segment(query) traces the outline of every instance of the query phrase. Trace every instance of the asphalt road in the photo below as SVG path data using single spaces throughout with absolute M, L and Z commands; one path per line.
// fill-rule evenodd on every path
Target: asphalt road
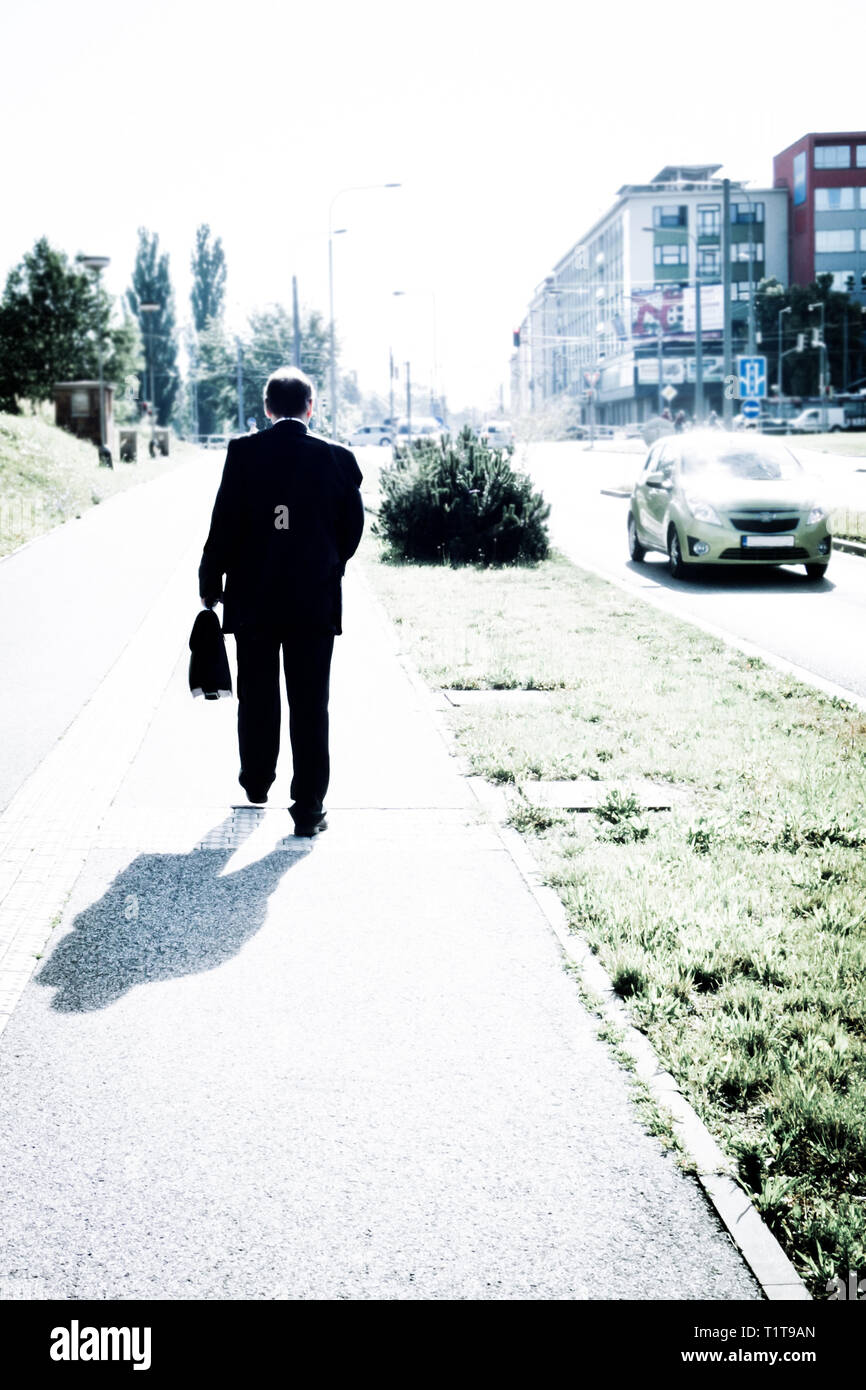
M 802 566 L 759 569 L 709 569 L 683 583 L 669 577 L 664 556 L 651 554 L 640 566 L 629 560 L 626 539 L 627 499 L 605 495 L 601 490 L 631 479 L 642 462 L 642 454 L 587 449 L 576 444 L 537 444 L 529 446 L 523 462 L 552 506 L 550 523 L 553 541 L 570 558 L 621 582 L 683 618 L 694 617 L 866 698 L 866 560 L 836 551 L 825 579 L 817 585 L 808 580 Z M 804 452 L 800 456 L 805 466 L 822 477 L 823 493 L 833 505 L 846 504 L 866 510 L 866 474 L 858 471 L 866 461 Z

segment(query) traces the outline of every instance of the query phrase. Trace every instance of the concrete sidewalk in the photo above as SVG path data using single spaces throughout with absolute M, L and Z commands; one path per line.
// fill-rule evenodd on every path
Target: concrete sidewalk
M 0 1282 L 14 1295 L 43 1298 L 422 1299 L 758 1299 L 761 1292 L 700 1190 L 641 1128 L 629 1099 L 627 1078 L 595 1035 L 548 925 L 493 828 L 487 825 L 421 698 L 401 669 L 390 630 L 357 576 L 348 583 L 344 637 L 337 642 L 333 680 L 331 830 L 313 843 L 289 837 L 287 759 L 264 811 L 239 805 L 233 702 L 192 702 L 174 630 L 155 613 L 114 673 L 118 685 L 86 709 L 77 754 L 45 761 L 45 784 L 12 803 L 13 816 L 38 815 L 47 798 L 64 807 L 97 737 L 114 744 L 83 792 L 80 836 L 62 842 L 75 890 L 0 1039 Z M 131 710 L 135 728 L 115 737 L 124 689 L 141 690 L 161 662 L 172 674 L 163 694 Z

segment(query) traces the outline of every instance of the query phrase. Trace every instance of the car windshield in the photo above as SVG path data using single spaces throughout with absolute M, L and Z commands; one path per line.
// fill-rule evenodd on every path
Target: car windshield
M 801 465 L 789 451 L 781 446 L 773 446 L 766 442 L 749 440 L 718 443 L 714 439 L 705 444 L 696 440 L 683 444 L 681 470 L 684 476 L 693 477 L 700 474 L 710 474 L 734 480 L 763 481 L 785 481 L 800 477 L 803 472 Z

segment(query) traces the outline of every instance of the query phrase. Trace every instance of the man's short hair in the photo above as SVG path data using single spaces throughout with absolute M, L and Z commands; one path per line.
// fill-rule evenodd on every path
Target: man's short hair
M 264 403 L 266 408 L 272 415 L 291 418 L 304 415 L 313 397 L 313 384 L 303 371 L 294 367 L 281 367 L 271 374 L 264 388 Z

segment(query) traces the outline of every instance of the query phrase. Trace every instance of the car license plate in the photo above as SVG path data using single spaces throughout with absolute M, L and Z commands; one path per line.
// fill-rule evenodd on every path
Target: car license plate
M 741 539 L 742 546 L 750 548 L 759 547 L 773 548 L 782 547 L 793 547 L 795 538 L 792 534 L 762 534 L 760 535 L 744 535 Z

